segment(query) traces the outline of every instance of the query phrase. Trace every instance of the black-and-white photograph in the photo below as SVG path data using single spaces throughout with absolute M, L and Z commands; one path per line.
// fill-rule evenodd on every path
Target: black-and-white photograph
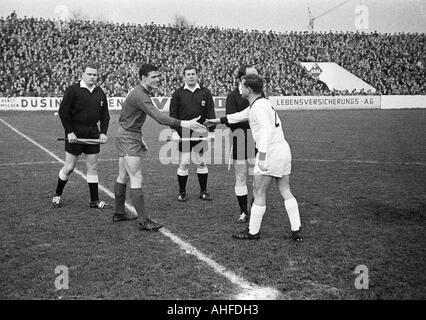
M 260 316 L 268 311 L 261 301 L 312 300 L 426 300 L 426 59 L 426 0 L 244 0 L 238 1 L 176 0 L 1 0 L 0 13 L 0 234 L 0 300 L 112 300 L 167 301 L 153 313 L 172 319 L 181 316 L 192 318 L 211 317 Z

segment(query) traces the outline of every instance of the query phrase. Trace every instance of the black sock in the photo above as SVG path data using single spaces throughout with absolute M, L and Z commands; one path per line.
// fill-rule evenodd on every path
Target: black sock
M 56 195 L 59 196 L 61 196 L 63 192 L 63 190 L 67 182 L 67 180 L 61 180 L 59 177 L 58 179 L 56 191 Z
M 88 183 L 89 187 L 90 193 L 91 202 L 99 201 L 98 190 L 98 183 Z
M 144 194 L 141 188 L 130 188 L 130 195 L 133 205 L 135 208 L 138 215 L 142 222 L 143 222 L 147 219 L 147 215 L 145 213 Z
M 183 175 L 178 175 L 179 189 L 179 193 L 186 192 L 186 186 L 188 178 L 188 175 L 182 176 Z
M 123 214 L 126 212 L 125 211 L 126 189 L 127 185 L 116 182 L 114 186 L 115 205 L 115 209 L 114 212 L 118 214 Z
M 237 196 L 238 202 L 240 207 L 241 213 L 247 213 L 247 195 L 242 195 L 244 196 Z
M 205 174 L 197 173 L 200 187 L 200 191 L 202 192 L 206 191 L 208 177 L 208 173 L 203 173 Z

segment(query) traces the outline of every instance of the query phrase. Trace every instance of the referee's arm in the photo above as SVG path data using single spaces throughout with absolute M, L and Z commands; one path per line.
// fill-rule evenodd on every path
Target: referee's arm
M 106 95 L 104 95 L 103 101 L 103 106 L 101 111 L 100 124 L 100 133 L 103 134 L 107 135 L 107 133 L 109 125 L 110 117 L 108 107 L 108 103 Z
M 174 93 L 173 91 L 172 98 L 170 99 L 169 116 L 172 118 L 179 119 L 179 96 L 178 91 L 177 89 Z M 171 128 L 179 132 L 179 130 L 180 128 L 175 126 L 171 126 Z
M 158 108 L 153 105 L 152 101 L 143 101 L 145 102 L 141 104 L 141 107 L 146 114 L 147 114 L 160 124 L 169 126 L 173 128 L 179 128 L 181 124 L 181 121 L 177 119 L 168 116 L 160 111 L 159 110 Z
M 226 115 L 236 113 L 237 111 L 237 103 L 235 97 L 235 96 L 230 93 L 227 96 L 226 100 L 225 109 L 225 113 Z M 229 123 L 227 122 L 226 121 L 226 126 L 231 127 Z
M 60 105 L 59 111 L 59 115 L 62 123 L 65 130 L 66 134 L 73 132 L 73 130 L 71 124 L 71 107 L 73 103 L 74 98 L 74 94 L 71 86 L 66 89 L 66 90 Z
M 213 97 L 210 91 L 208 92 L 207 103 L 207 117 L 208 119 L 212 119 L 216 118 L 215 111 L 215 107 Z M 216 126 L 212 126 L 208 128 L 209 132 L 214 132 Z

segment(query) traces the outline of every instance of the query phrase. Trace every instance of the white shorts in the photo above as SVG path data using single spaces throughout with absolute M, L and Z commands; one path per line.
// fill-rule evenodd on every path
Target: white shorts
M 267 171 L 261 171 L 258 165 L 259 161 L 259 154 L 257 154 L 256 159 L 255 165 L 253 173 L 258 174 L 276 177 L 282 177 L 291 173 L 291 151 L 289 146 L 286 141 L 281 143 L 270 145 L 266 156 L 266 161 Z

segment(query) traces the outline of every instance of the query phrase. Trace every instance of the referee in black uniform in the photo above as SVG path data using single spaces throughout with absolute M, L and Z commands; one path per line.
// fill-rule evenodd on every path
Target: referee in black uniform
M 247 183 L 247 162 L 251 159 L 255 159 L 255 146 L 253 138 L 250 131 L 250 127 L 248 121 L 230 125 L 232 142 L 232 158 L 234 162 L 235 174 L 235 192 L 240 208 L 240 215 L 237 222 L 242 223 L 248 222 L 249 217 L 247 201 L 248 192 Z M 248 100 L 242 98 L 240 90 L 241 80 L 242 77 L 249 74 L 259 74 L 253 65 L 244 65 L 239 68 L 237 76 L 238 80 L 238 87 L 227 95 L 226 104 L 226 114 L 231 114 L 242 111 L 250 106 Z
M 196 68 L 191 65 L 187 65 L 183 71 L 185 85 L 179 88 L 173 93 L 170 104 L 169 116 L 181 120 L 189 120 L 201 116 L 198 122 L 203 123 L 208 119 L 215 118 L 214 100 L 209 89 L 202 86 L 198 83 L 198 77 Z M 188 176 L 188 168 L 191 158 L 191 151 L 194 150 L 195 160 L 197 167 L 197 172 L 200 188 L 200 200 L 210 201 L 211 197 L 207 192 L 208 169 L 202 154 L 207 150 L 208 144 L 206 140 L 202 141 L 179 141 L 180 161 L 177 172 L 179 188 L 178 202 L 184 202 L 187 200 L 186 193 L 186 187 Z M 191 131 L 182 131 L 181 127 L 174 128 L 182 139 L 195 138 L 200 137 L 200 135 Z M 208 131 L 213 132 L 215 127 L 211 127 Z
M 101 143 L 107 143 L 107 132 L 110 118 L 108 110 L 107 98 L 104 92 L 96 83 L 98 75 L 97 71 L 98 67 L 94 64 L 86 64 L 83 71 L 82 80 L 78 83 L 69 86 L 66 90 L 59 109 L 60 118 L 64 128 L 66 140 L 65 145 L 66 157 L 65 164 L 59 172 L 56 193 L 52 200 L 53 207 L 57 208 L 62 206 L 61 197 L 65 186 L 76 165 L 77 160 L 79 155 L 83 153 L 86 155 L 87 174 L 87 182 L 89 186 L 90 196 L 90 208 L 111 208 L 112 206 L 103 201 L 99 201 L 98 190 L 98 178 L 97 169 L 98 155 L 100 151 L 100 145 L 88 145 L 76 143 L 78 138 L 84 138 L 99 139 Z M 97 126 L 100 121 L 100 130 Z

